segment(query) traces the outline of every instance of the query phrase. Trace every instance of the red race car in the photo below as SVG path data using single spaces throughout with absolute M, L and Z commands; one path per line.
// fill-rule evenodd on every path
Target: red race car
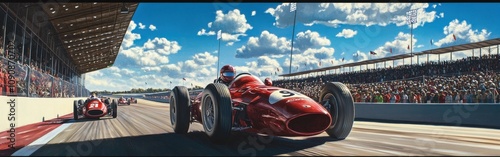
M 87 118 L 98 119 L 101 117 L 108 116 L 106 115 L 111 116 L 114 118 L 118 117 L 117 116 L 117 105 L 114 99 L 113 99 L 111 103 L 109 98 L 105 98 L 101 97 L 102 98 L 94 98 L 92 99 L 90 98 L 85 101 L 81 100 L 75 100 L 74 103 L 74 107 L 73 112 L 74 116 L 74 120 L 78 120 L 83 114 L 83 118 Z
M 137 104 L 137 99 L 133 98 L 135 97 L 131 97 L 127 100 L 131 103 Z
M 123 97 L 120 97 L 118 101 L 118 105 L 123 104 L 130 105 L 130 101 Z
M 206 86 L 203 92 L 198 95 L 194 100 L 190 101 L 188 89 L 183 86 L 176 86 L 172 91 L 170 98 L 170 119 L 175 133 L 183 134 L 188 132 L 190 122 L 198 122 L 202 124 L 205 132 L 213 142 L 226 142 L 230 137 L 232 131 L 241 131 L 251 133 L 259 133 L 280 136 L 311 136 L 319 134 L 326 131 L 331 138 L 338 140 L 342 140 L 346 138 L 352 129 L 354 120 L 354 103 L 352 95 L 348 89 L 344 84 L 337 82 L 330 82 L 325 84 L 320 92 L 320 98 L 319 103 L 307 96 L 298 92 L 273 86 L 270 80 L 266 79 L 266 83 L 262 82 L 259 78 L 247 73 L 241 73 L 230 83 L 229 87 L 223 84 L 217 83 L 212 83 Z

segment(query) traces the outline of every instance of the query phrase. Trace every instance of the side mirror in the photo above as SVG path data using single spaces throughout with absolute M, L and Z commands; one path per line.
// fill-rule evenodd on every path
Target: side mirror
M 266 78 L 264 81 L 264 84 L 267 86 L 272 86 L 272 82 L 270 78 Z

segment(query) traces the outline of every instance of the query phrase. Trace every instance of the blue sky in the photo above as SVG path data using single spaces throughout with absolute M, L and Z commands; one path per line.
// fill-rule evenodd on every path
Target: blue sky
M 171 88 L 176 85 L 195 85 L 204 86 L 217 77 L 217 52 L 218 48 L 217 31 L 222 30 L 220 53 L 220 66 L 230 64 L 236 67 L 238 73 L 249 72 L 258 75 L 262 78 L 269 77 L 277 80 L 275 73 L 282 74 L 288 73 L 294 15 L 295 12 L 290 12 L 290 3 L 140 3 L 132 19 L 114 65 L 112 67 L 85 74 L 86 86 L 89 90 L 106 90 L 110 91 L 127 90 L 134 88 Z M 406 20 L 406 12 L 413 9 L 417 11 L 417 21 L 414 25 L 412 42 L 413 52 L 418 52 L 430 49 L 497 38 L 499 34 L 494 30 L 500 30 L 499 20 L 491 17 L 500 14 L 499 3 L 395 3 L 391 4 L 381 3 L 324 3 L 297 3 L 292 72 L 302 71 L 310 69 L 390 56 L 410 52 L 407 48 L 410 44 L 410 28 Z M 469 51 L 452 53 L 454 60 L 473 54 Z M 441 55 L 441 60 L 449 60 L 450 55 Z M 429 60 L 437 60 L 439 56 L 431 56 Z M 395 61 L 395 65 L 402 65 L 403 61 Z M 368 55 L 372 50 L 378 55 Z M 403 64 L 409 64 L 411 59 L 407 59 Z M 496 47 L 491 52 L 497 52 Z M 452 39 L 455 34 L 456 40 Z

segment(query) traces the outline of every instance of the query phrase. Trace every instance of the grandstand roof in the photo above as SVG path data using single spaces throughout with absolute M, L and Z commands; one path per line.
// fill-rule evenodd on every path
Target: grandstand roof
M 95 2 L 93 3 L 45 3 L 41 6 L 47 14 L 50 21 L 55 28 L 63 46 L 69 54 L 70 58 L 77 68 L 78 73 L 82 74 L 111 66 L 116 59 L 121 44 L 130 22 L 138 6 L 138 3 L 101 3 Z M 128 7 L 128 13 L 125 13 L 127 9 Z M 54 13 L 57 11 L 63 13 Z
M 420 52 L 415 52 L 414 55 L 437 54 L 441 54 L 453 52 L 473 49 L 480 48 L 497 45 L 500 45 L 500 38 L 496 38 L 494 39 L 488 40 L 472 43 L 457 45 L 446 47 L 428 50 Z M 402 54 L 398 55 L 386 57 L 368 60 L 366 60 L 358 62 L 349 63 L 338 65 L 321 68 L 310 70 L 304 71 L 288 74 L 278 75 L 284 77 L 294 76 L 312 73 L 315 72 L 323 72 L 323 71 L 336 69 L 344 67 L 351 67 L 382 62 L 387 61 L 402 59 L 411 57 L 411 54 Z

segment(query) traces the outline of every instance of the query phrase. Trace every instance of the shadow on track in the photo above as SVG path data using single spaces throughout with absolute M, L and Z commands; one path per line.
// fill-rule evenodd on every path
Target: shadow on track
M 194 131 L 183 135 L 172 133 L 157 134 L 106 139 L 55 144 L 49 144 L 45 145 L 32 155 L 39 156 L 44 156 L 48 155 L 55 156 L 167 156 L 203 156 L 214 155 L 247 156 L 267 156 L 291 153 L 293 155 L 301 155 L 298 153 L 292 153 L 297 151 L 317 146 L 332 141 L 329 137 L 313 137 L 305 139 L 297 140 L 279 137 L 273 137 L 254 134 L 243 134 L 233 135 L 233 137 L 228 143 L 222 144 L 215 144 L 210 141 L 203 131 Z

